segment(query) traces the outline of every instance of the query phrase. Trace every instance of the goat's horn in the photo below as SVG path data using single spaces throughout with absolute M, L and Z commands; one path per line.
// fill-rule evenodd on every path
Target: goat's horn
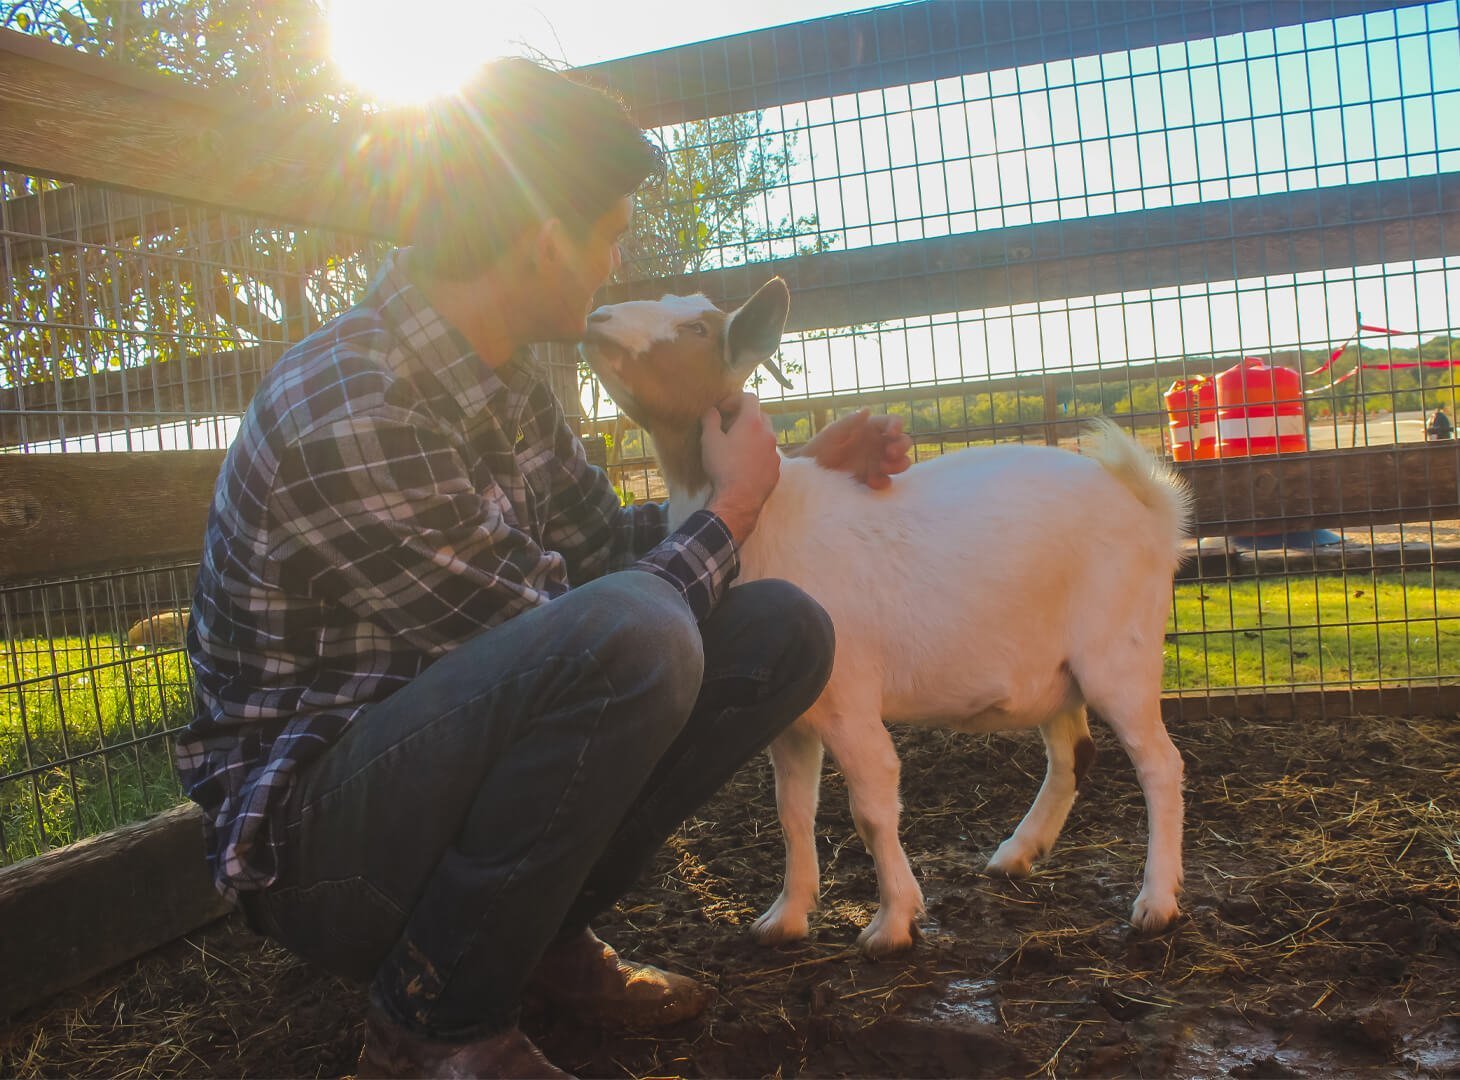
M 763 360 L 763 365 L 776 379 L 787 390 L 793 389 L 793 385 L 781 369 L 773 357 Z

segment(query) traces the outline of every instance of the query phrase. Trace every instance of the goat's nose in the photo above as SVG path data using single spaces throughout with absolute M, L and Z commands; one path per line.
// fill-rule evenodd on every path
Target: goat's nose
M 611 316 L 605 308 L 599 308 L 589 314 L 588 319 L 588 324 L 599 324 L 607 322 Z

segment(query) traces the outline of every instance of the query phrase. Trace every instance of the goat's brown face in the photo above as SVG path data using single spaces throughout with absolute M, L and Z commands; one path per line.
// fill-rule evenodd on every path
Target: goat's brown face
M 635 301 L 601 307 L 590 314 L 581 353 L 622 410 L 651 433 L 690 429 L 709 407 L 741 388 L 755 367 L 764 362 L 784 385 L 787 381 L 771 359 L 779 345 L 789 307 L 789 291 L 782 280 L 775 277 L 735 312 L 722 311 L 702 295 L 684 297 L 668 296 L 658 301 Z

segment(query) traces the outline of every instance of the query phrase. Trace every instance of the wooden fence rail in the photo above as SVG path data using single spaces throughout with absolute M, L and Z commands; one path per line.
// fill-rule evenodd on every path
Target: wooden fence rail
M 1033 224 L 716 269 L 682 277 L 612 285 L 603 291 L 603 302 L 702 292 L 723 303 L 740 302 L 774 274 L 784 277 L 793 291 L 788 330 L 820 329 L 958 311 L 1201 283 L 1442 257 L 1453 253 L 1460 233 L 1460 172 L 1334 188 L 1325 188 Z
M 394 235 L 394 215 L 364 169 L 354 167 L 369 144 L 368 128 L 357 122 L 335 122 L 301 111 L 272 110 L 224 88 L 200 89 L 164 75 L 84 53 L 11 30 L 0 30 L 0 166 L 44 177 L 102 184 L 123 190 L 249 213 L 298 226 L 308 224 L 379 236 Z
M 150 566 L 198 555 L 214 483 L 224 453 L 219 451 L 122 454 L 0 455 L 0 582 L 55 578 L 98 570 Z M 1460 518 L 1460 440 L 1445 443 L 1403 444 L 1190 464 L 1181 468 L 1195 494 L 1195 536 L 1234 536 L 1266 529 L 1292 531 Z
M 1427 0 L 1105 0 L 1069 0 L 1044 5 L 1021 0 L 986 0 L 959 3 L 931 0 L 796 23 L 594 65 L 583 69 L 619 91 L 633 108 L 640 123 L 651 127 L 974 73 L 1245 32 L 1410 6 Z

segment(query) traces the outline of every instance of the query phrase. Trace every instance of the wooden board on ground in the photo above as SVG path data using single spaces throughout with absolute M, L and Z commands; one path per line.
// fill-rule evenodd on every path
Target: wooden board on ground
M 1378 716 L 1452 716 L 1460 711 L 1460 685 L 1442 685 L 1317 689 L 1280 689 L 1225 691 L 1193 691 L 1185 695 L 1170 695 L 1162 698 L 1163 719 L 1170 725 L 1216 719 L 1274 719 L 1300 721 L 1317 718 L 1358 718 Z
M 229 908 L 213 888 L 205 866 L 201 812 L 193 805 L 172 809 L 152 819 L 27 860 L 0 871 L 0 972 L 0 1020 L 61 990 L 137 956 L 228 913 Z

